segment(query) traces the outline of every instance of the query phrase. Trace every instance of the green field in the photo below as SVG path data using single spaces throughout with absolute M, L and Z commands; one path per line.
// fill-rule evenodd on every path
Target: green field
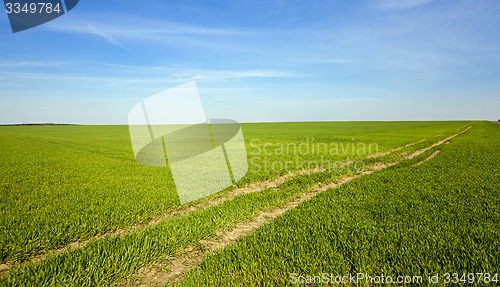
M 254 220 L 259 214 L 286 207 L 321 183 L 326 184 L 348 177 L 356 177 L 352 181 L 319 193 L 222 249 L 207 252 L 208 256 L 171 284 L 194 286 L 243 286 L 282 285 L 323 273 L 338 275 L 361 272 L 376 275 L 422 275 L 425 279 L 438 273 L 487 273 L 492 275 L 500 272 L 500 199 L 497 194 L 500 189 L 500 125 L 483 122 L 327 122 L 323 123 L 267 123 L 242 125 L 249 163 L 249 172 L 239 183 L 219 193 L 192 203 L 180 205 L 170 170 L 164 167 L 140 166 L 134 159 L 127 126 L 32 126 L 0 127 L 0 261 L 1 286 L 89 286 L 136 285 L 147 279 L 140 271 L 158 265 L 168 274 L 170 263 L 193 248 L 205 252 L 204 240 L 217 241 L 220 233 Z M 236 192 L 259 184 L 264 187 L 248 192 Z M 268 185 L 284 175 L 279 184 Z M 455 135 L 439 145 L 431 145 Z

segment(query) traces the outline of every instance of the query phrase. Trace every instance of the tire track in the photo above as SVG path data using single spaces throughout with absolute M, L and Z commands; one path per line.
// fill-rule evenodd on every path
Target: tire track
M 421 165 L 430 160 L 434 158 L 442 151 L 439 150 L 437 150 L 433 152 L 430 156 L 423 160 L 413 165 L 413 166 L 417 166 Z

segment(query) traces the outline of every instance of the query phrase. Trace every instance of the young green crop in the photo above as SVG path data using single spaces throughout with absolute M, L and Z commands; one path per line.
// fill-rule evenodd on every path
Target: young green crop
M 280 286 L 292 283 L 313 278 L 324 274 L 338 276 L 361 273 L 373 276 L 422 276 L 423 285 L 428 285 L 429 276 L 441 275 L 440 287 L 445 285 L 445 273 L 470 274 L 488 273 L 492 280 L 497 273 L 497 281 L 489 284 L 498 285 L 500 272 L 500 200 L 498 196 L 500 167 L 500 154 L 497 145 L 500 139 L 500 127 L 487 123 L 475 123 L 470 131 L 452 140 L 450 144 L 440 146 L 441 153 L 434 159 L 418 166 L 414 164 L 425 158 L 430 152 L 377 173 L 365 176 L 338 188 L 327 191 L 308 201 L 230 247 L 206 259 L 198 268 L 194 269 L 180 285 L 189 286 Z M 371 285 L 366 280 L 346 285 Z M 475 281 L 473 285 L 485 285 L 484 277 L 482 282 Z
M 179 205 L 174 184 L 168 168 L 140 166 L 134 159 L 126 126 L 22 126 L 18 127 L 0 127 L 0 194 L 1 202 L 0 263 L 27 260 L 30 256 L 99 234 L 136 223 L 145 222 L 156 215 L 168 212 Z M 249 124 L 243 125 L 250 163 L 249 172 L 239 185 L 274 177 L 289 171 L 308 167 L 296 166 L 294 162 L 320 162 L 325 153 L 310 153 L 302 154 L 288 153 L 284 155 L 273 153 L 273 149 L 291 143 L 298 145 L 309 139 L 319 142 L 348 144 L 354 142 L 379 144 L 380 151 L 409 141 L 463 125 L 463 123 L 427 123 L 301 123 Z M 363 157 L 367 154 L 353 155 L 348 153 L 330 157 L 331 161 L 342 161 L 351 157 Z M 265 161 L 272 163 L 291 162 L 287 169 L 263 165 Z M 271 146 L 265 150 L 272 155 L 254 152 L 267 144 Z M 255 162 L 264 168 L 255 169 Z
M 0 127 L 1 171 L 0 201 L 2 225 L 0 240 L 1 262 L 23 261 L 35 254 L 116 229 L 147 221 L 158 214 L 165 214 L 178 207 L 178 200 L 168 168 L 140 166 L 135 162 L 128 137 L 127 128 L 123 126 L 60 126 L 56 127 Z M 38 267 L 21 268 L 18 273 L 10 274 L 7 282 L 13 283 L 28 282 L 35 284 L 42 282 L 75 282 L 92 285 L 103 285 L 132 273 L 142 264 L 154 261 L 179 249 L 187 244 L 207 235 L 204 230 L 216 230 L 222 226 L 229 226 L 258 211 L 281 204 L 319 181 L 326 182 L 341 174 L 346 174 L 350 170 L 343 170 L 298 177 L 279 188 L 285 198 L 275 197 L 263 193 L 262 197 L 251 195 L 245 196 L 234 205 L 222 205 L 220 210 L 231 215 L 212 222 L 212 213 L 201 214 L 194 222 L 182 220 L 171 226 L 172 230 L 152 229 L 151 233 L 143 232 L 120 239 L 115 238 L 96 241 L 84 249 L 50 257 Z M 282 146 L 298 146 L 308 139 L 327 144 L 377 143 L 380 152 L 427 137 L 449 133 L 466 124 L 462 122 L 425 122 L 419 123 L 308 123 L 252 124 L 243 125 L 248 151 L 249 160 L 258 155 L 262 161 L 283 162 L 293 159 L 304 161 L 318 162 L 325 157 L 333 160 L 362 159 L 369 154 L 350 154 L 330 155 L 324 151 L 307 153 L 275 152 Z M 251 169 L 239 186 L 284 174 L 304 167 L 291 164 L 285 169 Z M 170 245 L 156 244 L 165 238 L 171 236 L 183 238 L 190 223 L 194 228 L 190 241 L 181 241 Z M 255 154 L 256 149 L 263 151 L 266 146 L 266 153 Z M 92 266 L 90 271 L 81 266 Z
M 120 237 L 102 239 L 91 243 L 83 249 L 70 251 L 56 256 L 51 256 L 38 265 L 29 266 L 13 271 L 3 283 L 13 286 L 37 285 L 42 286 L 107 286 L 131 275 L 146 263 L 163 260 L 174 255 L 188 246 L 196 243 L 200 240 L 214 235 L 217 230 L 233 226 L 237 223 L 252 218 L 258 212 L 282 205 L 302 192 L 304 188 L 314 183 L 307 175 L 297 177 L 279 192 L 269 189 L 261 192 L 248 194 L 240 196 L 216 206 L 197 210 L 189 214 L 167 219 L 152 227 Z
M 167 169 L 144 167 L 135 163 L 127 140 L 125 127 L 56 126 L 58 127 L 2 127 L 0 141 L 1 154 L 0 171 L 0 203 L 1 207 L 0 258 L 1 262 L 22 261 L 35 254 L 47 249 L 53 249 L 73 241 L 139 222 L 145 222 L 154 215 L 166 212 L 177 204 L 173 181 L 169 178 Z

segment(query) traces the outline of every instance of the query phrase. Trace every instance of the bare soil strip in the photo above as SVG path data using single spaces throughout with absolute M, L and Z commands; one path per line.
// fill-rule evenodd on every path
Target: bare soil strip
M 139 270 L 137 278 L 134 283 L 128 282 L 129 286 L 164 286 L 166 282 L 171 282 L 178 281 L 188 271 L 193 267 L 198 264 L 210 253 L 222 249 L 228 245 L 234 243 L 240 238 L 253 232 L 263 225 L 273 220 L 288 210 L 296 207 L 301 203 L 315 196 L 319 193 L 315 190 L 303 194 L 294 200 L 288 203 L 286 207 L 275 208 L 273 210 L 262 212 L 252 220 L 240 223 L 230 230 L 223 231 L 219 231 L 213 239 L 209 240 L 201 240 L 200 242 L 202 249 L 192 246 L 188 247 L 181 256 L 173 258 L 170 262 L 166 271 L 164 264 L 156 264 L 148 267 L 144 267 Z
M 319 183 L 308 191 L 290 202 L 285 206 L 262 212 L 251 221 L 247 221 L 237 224 L 234 228 L 224 231 L 218 231 L 214 239 L 198 241 L 202 248 L 191 246 L 185 250 L 183 254 L 172 259 L 168 266 L 159 263 L 141 268 L 138 273 L 134 282 L 128 281 L 126 285 L 133 286 L 163 286 L 168 282 L 175 282 L 180 280 L 186 272 L 204 260 L 206 256 L 224 248 L 229 245 L 234 243 L 240 238 L 248 235 L 267 223 L 268 223 L 287 211 L 295 208 L 300 204 L 327 190 L 334 188 L 360 177 L 384 169 L 415 157 L 432 148 L 443 144 L 455 137 L 467 131 L 469 127 L 443 140 L 437 142 L 428 147 L 424 148 L 390 163 L 378 163 L 374 164 L 366 171 L 356 174 L 342 177 L 333 182 L 326 184 Z M 437 151 L 423 161 L 424 162 L 433 158 L 440 152 Z
M 440 150 L 437 150 L 433 152 L 430 156 L 423 160 L 413 165 L 413 166 L 417 166 L 421 165 L 426 162 L 436 157 L 440 152 Z M 450 142 L 445 142 L 445 144 L 447 144 Z
M 390 149 L 384 152 L 368 156 L 367 158 L 377 158 L 382 157 L 395 152 L 403 149 L 409 147 L 416 145 L 425 141 L 426 140 L 425 138 L 416 142 L 410 143 L 396 148 Z
M 412 159 L 433 148 L 443 144 L 449 141 L 453 138 L 468 131 L 471 127 L 467 127 L 461 131 L 449 137 L 435 143 L 430 146 L 417 151 L 412 154 L 411 153 L 408 157 L 408 159 Z
M 259 192 L 271 188 L 277 188 L 286 181 L 297 176 L 305 174 L 317 173 L 326 171 L 326 168 L 316 168 L 309 170 L 301 170 L 285 174 L 270 181 L 259 182 L 250 184 L 247 186 L 235 189 L 214 199 L 200 201 L 194 204 L 184 206 L 169 213 L 158 216 L 143 224 L 135 224 L 126 228 L 118 229 L 108 233 L 98 235 L 84 241 L 77 241 L 69 244 L 58 249 L 50 250 L 38 255 L 34 256 L 28 261 L 20 262 L 12 264 L 0 264 L 0 278 L 4 277 L 12 267 L 24 266 L 30 263 L 38 264 L 44 259 L 49 256 L 63 253 L 75 249 L 81 249 L 91 242 L 96 240 L 110 237 L 114 237 L 145 229 L 145 228 L 153 226 L 164 220 L 172 217 L 184 215 L 196 210 L 221 204 L 238 196 L 255 192 Z M 379 153 L 370 155 L 366 158 L 379 158 L 425 141 L 427 139 L 423 139 L 416 142 L 411 143 Z M 468 130 L 470 127 L 469 127 L 452 136 L 437 143 L 440 144 Z M 337 168 L 344 167 L 352 163 L 352 161 L 347 161 Z M 419 154 L 437 145 L 435 144 Z M 412 155 L 412 158 L 419 155 Z

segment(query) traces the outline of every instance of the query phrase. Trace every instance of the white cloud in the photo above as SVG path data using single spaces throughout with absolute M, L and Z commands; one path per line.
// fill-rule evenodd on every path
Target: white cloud
M 382 8 L 389 9 L 408 9 L 426 5 L 430 3 L 436 1 L 434 0 L 382 0 L 378 6 Z
M 32 68 L 39 68 L 58 67 L 67 65 L 67 63 L 59 61 L 32 61 L 28 60 L 20 61 L 14 61 L 11 60 L 7 61 L 0 61 L 0 69 L 11 69 Z
M 204 69 L 172 68 L 153 66 L 149 67 L 145 66 L 134 66 L 112 65 L 97 63 L 87 63 L 87 67 L 93 67 L 90 69 L 82 69 L 78 74 L 63 72 L 26 72 L 21 69 L 13 69 L 14 62 L 7 66 L 0 64 L 0 79 L 8 79 L 12 85 L 17 81 L 39 81 L 47 83 L 53 81 L 63 81 L 66 83 L 76 83 L 80 84 L 85 83 L 86 86 L 93 86 L 108 87 L 154 85 L 179 84 L 191 81 L 210 82 L 220 82 L 250 79 L 279 78 L 286 78 L 299 77 L 300 75 L 287 71 L 259 69 L 247 70 L 226 70 Z M 72 65 L 78 65 L 81 63 L 75 63 Z M 22 67 L 21 63 L 17 68 Z
M 243 31 L 235 29 L 216 28 L 191 25 L 157 19 L 153 19 L 128 15 L 117 14 L 115 15 L 105 15 L 105 17 L 98 17 L 98 15 L 88 15 L 84 20 L 77 16 L 47 23 L 43 28 L 50 31 L 70 33 L 85 34 L 95 35 L 114 45 L 123 47 L 122 43 L 118 39 L 125 41 L 152 41 L 156 43 L 161 43 L 175 35 L 180 36 L 196 35 L 215 36 L 231 36 L 240 35 Z
M 89 31 L 89 33 L 96 35 L 102 38 L 109 43 L 119 47 L 123 48 L 123 46 L 115 37 L 101 29 L 100 29 L 93 25 L 89 23 L 85 23 L 88 30 L 85 31 Z
M 296 77 L 299 75 L 289 72 L 269 70 L 208 70 L 192 71 L 188 70 L 186 71 L 181 71 L 177 74 L 179 79 L 181 79 L 184 81 L 197 81 L 201 80 L 206 81 L 222 81 L 238 79 L 261 78 L 287 78 Z
M 44 29 L 51 31 L 68 33 L 72 33 L 92 35 L 97 36 L 103 39 L 107 42 L 111 44 L 119 47 L 124 48 L 121 42 L 116 39 L 112 32 L 111 32 L 105 27 L 98 23 L 93 23 L 92 25 L 89 21 L 83 20 L 67 20 L 65 21 L 53 21 L 48 23 L 43 26 Z

